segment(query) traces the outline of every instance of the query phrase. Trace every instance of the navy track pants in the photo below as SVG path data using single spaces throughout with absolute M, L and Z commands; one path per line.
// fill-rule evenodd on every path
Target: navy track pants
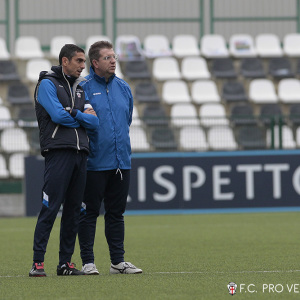
M 111 262 L 114 264 L 124 261 L 124 231 L 125 231 L 123 214 L 125 212 L 130 181 L 130 170 L 121 170 L 98 171 L 87 171 L 87 179 L 84 197 L 85 210 L 81 211 L 78 235 L 80 245 L 82 262 L 84 264 L 94 262 L 94 251 L 93 251 L 97 219 L 99 215 L 102 201 L 104 202 L 104 207 L 105 213 L 104 217 L 105 223 L 105 236 L 108 244 Z
M 51 150 L 45 156 L 44 186 L 42 192 L 43 205 L 39 214 L 35 230 L 33 250 L 34 250 L 33 260 L 43 262 L 47 246 L 51 231 L 57 215 L 62 203 L 63 209 L 61 220 L 60 233 L 59 265 L 70 261 L 74 250 L 78 228 L 81 205 L 83 198 L 86 179 L 86 173 L 87 153 L 82 151 L 72 150 L 64 149 L 66 150 Z

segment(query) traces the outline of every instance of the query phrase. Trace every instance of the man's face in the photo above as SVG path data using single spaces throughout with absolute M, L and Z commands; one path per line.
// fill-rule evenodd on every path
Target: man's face
M 97 60 L 93 60 L 94 69 L 96 74 L 107 79 L 112 75 L 115 73 L 116 68 L 116 64 L 115 53 L 113 49 L 106 49 L 106 48 L 100 50 L 100 58 Z M 107 59 L 104 58 L 109 58 Z
M 81 74 L 82 71 L 85 67 L 86 57 L 85 59 L 85 54 L 81 52 L 76 52 L 76 55 L 71 58 L 73 59 L 69 60 L 65 57 L 62 58 L 62 62 L 63 70 L 66 75 L 72 76 L 78 78 Z

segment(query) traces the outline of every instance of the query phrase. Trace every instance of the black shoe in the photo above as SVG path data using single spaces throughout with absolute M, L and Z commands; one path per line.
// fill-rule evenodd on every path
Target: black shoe
M 67 263 L 60 266 L 57 266 L 57 274 L 58 276 L 73 275 L 85 275 L 85 273 L 81 271 L 76 269 L 74 265 L 74 263 L 71 263 L 67 262 Z
M 38 262 L 40 263 L 33 263 L 32 269 L 30 270 L 29 275 L 31 277 L 45 277 L 47 276 L 44 270 L 44 263 L 42 262 Z

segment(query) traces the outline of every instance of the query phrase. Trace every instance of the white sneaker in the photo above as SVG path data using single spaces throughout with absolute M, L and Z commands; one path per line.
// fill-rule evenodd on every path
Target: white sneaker
M 122 262 L 117 265 L 115 265 L 111 264 L 110 270 L 110 274 L 138 274 L 142 273 L 142 270 L 136 267 L 132 264 L 129 262 Z
M 81 271 L 85 273 L 87 275 L 99 275 L 99 271 L 97 269 L 95 264 L 93 263 L 89 263 L 87 264 L 86 264 L 83 266 Z

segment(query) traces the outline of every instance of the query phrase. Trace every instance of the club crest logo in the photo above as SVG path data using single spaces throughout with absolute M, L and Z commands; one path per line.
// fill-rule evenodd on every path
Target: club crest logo
M 76 93 L 78 98 L 81 98 L 81 94 L 82 93 L 78 92 Z
M 229 282 L 229 284 L 227 286 L 228 290 L 230 295 L 234 295 L 236 294 L 237 284 L 236 284 L 233 282 Z

